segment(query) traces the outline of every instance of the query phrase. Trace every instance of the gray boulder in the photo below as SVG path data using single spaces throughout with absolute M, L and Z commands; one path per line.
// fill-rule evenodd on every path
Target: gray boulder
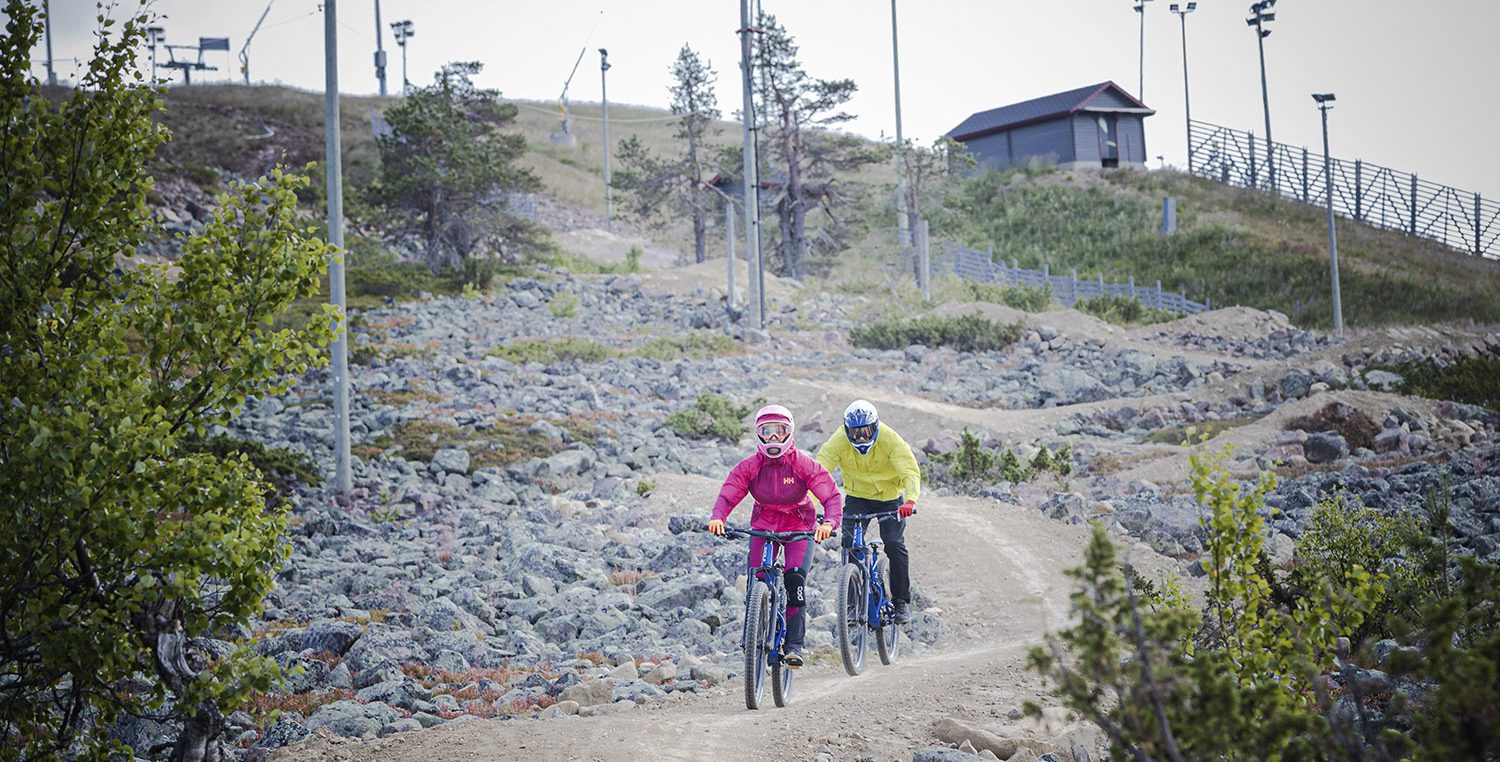
M 1304 397 L 1309 393 L 1314 380 L 1311 374 L 1301 370 L 1294 370 L 1283 378 L 1280 385 L 1283 397 L 1289 400 Z
M 466 611 L 447 596 L 443 596 L 428 602 L 419 612 L 416 619 L 416 625 L 428 627 L 438 632 L 448 632 L 469 629 L 485 631 L 490 629 L 476 616 Z
M 1404 382 L 1404 377 L 1398 374 L 1387 371 L 1375 369 L 1364 372 L 1364 379 L 1367 385 L 1374 389 L 1390 392 L 1397 391 Z
M 1335 462 L 1348 456 L 1349 448 L 1344 438 L 1335 432 L 1319 432 L 1309 434 L 1307 440 L 1303 445 L 1304 455 L 1309 463 L 1318 464 Z
M 431 697 L 432 693 L 411 679 L 405 679 L 379 683 L 362 689 L 355 694 L 357 699 L 368 702 L 376 701 L 400 708 L 410 710 L 416 709 L 419 702 L 426 703 Z
M 272 750 L 298 742 L 310 735 L 311 731 L 305 726 L 303 717 L 299 713 L 292 711 L 281 712 L 276 722 L 269 727 L 252 747 L 258 749 Z
M 301 651 L 325 652 L 343 656 L 363 634 L 361 626 L 353 622 L 333 620 L 321 620 L 312 624 L 295 637 L 295 649 Z
M 692 607 L 703 599 L 716 596 L 723 583 L 719 578 L 702 575 L 693 575 L 672 579 L 659 583 L 637 596 L 637 603 L 663 611 L 679 607 Z
M 349 737 L 362 737 L 367 734 L 376 734 L 381 728 L 401 717 L 400 713 L 395 709 L 382 703 L 373 703 L 367 704 L 352 700 L 344 700 L 325 705 L 308 718 L 304 728 L 310 733 L 325 728 L 338 735 Z
M 458 474 L 467 474 L 470 466 L 470 455 L 466 450 L 454 448 L 444 448 L 436 451 L 433 456 L 431 462 L 433 466 L 447 473 Z
M 912 762 L 973 762 L 980 757 L 958 749 L 942 747 L 929 747 L 913 752 Z

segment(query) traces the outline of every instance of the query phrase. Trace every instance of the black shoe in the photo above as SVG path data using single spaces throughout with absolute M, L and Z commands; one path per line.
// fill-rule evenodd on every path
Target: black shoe
M 894 610 L 893 619 L 894 623 L 901 624 L 905 624 L 909 622 L 909 604 L 906 602 L 896 602 Z
M 782 661 L 783 665 L 792 670 L 800 668 L 805 665 L 799 649 L 798 651 L 790 651 L 782 656 Z

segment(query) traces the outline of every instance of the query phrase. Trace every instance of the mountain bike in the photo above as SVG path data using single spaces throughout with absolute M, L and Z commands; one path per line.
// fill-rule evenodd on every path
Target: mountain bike
M 846 672 L 852 676 L 859 675 L 863 668 L 869 637 L 873 634 L 881 663 L 888 665 L 896 661 L 902 633 L 902 626 L 894 621 L 895 605 L 888 595 L 886 559 L 880 556 L 881 540 L 865 541 L 865 530 L 868 519 L 880 520 L 899 517 L 897 510 L 861 515 L 850 530 L 851 546 L 845 549 L 837 591 L 838 635 L 841 656 Z
M 743 538 L 759 537 L 766 540 L 760 564 L 750 570 L 743 634 L 745 702 L 748 709 L 755 710 L 762 707 L 766 677 L 770 678 L 774 703 L 778 707 L 785 707 L 790 699 L 794 670 L 786 667 L 782 660 L 787 630 L 786 604 L 787 596 L 783 583 L 785 563 L 777 554 L 777 548 L 788 543 L 814 539 L 814 533 L 810 531 L 779 533 L 753 529 L 741 529 L 725 524 L 724 537 Z

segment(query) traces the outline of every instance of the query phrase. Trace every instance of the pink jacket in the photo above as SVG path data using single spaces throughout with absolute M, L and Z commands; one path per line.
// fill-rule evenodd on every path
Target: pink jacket
M 843 497 L 829 471 L 812 457 L 793 447 L 779 458 L 769 458 L 757 452 L 743 460 L 732 469 L 722 486 L 712 513 L 712 519 L 725 520 L 748 493 L 755 500 L 749 524 L 752 528 L 776 532 L 809 531 L 817 528 L 816 511 L 808 495 L 810 490 L 824 508 L 824 522 L 840 527 L 842 517 Z

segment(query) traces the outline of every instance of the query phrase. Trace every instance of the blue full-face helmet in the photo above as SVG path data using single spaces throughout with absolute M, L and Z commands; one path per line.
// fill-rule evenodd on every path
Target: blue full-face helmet
M 853 401 L 846 409 L 843 420 L 845 434 L 853 447 L 862 455 L 868 454 L 878 438 L 879 434 L 878 412 L 872 403 L 861 399 Z

